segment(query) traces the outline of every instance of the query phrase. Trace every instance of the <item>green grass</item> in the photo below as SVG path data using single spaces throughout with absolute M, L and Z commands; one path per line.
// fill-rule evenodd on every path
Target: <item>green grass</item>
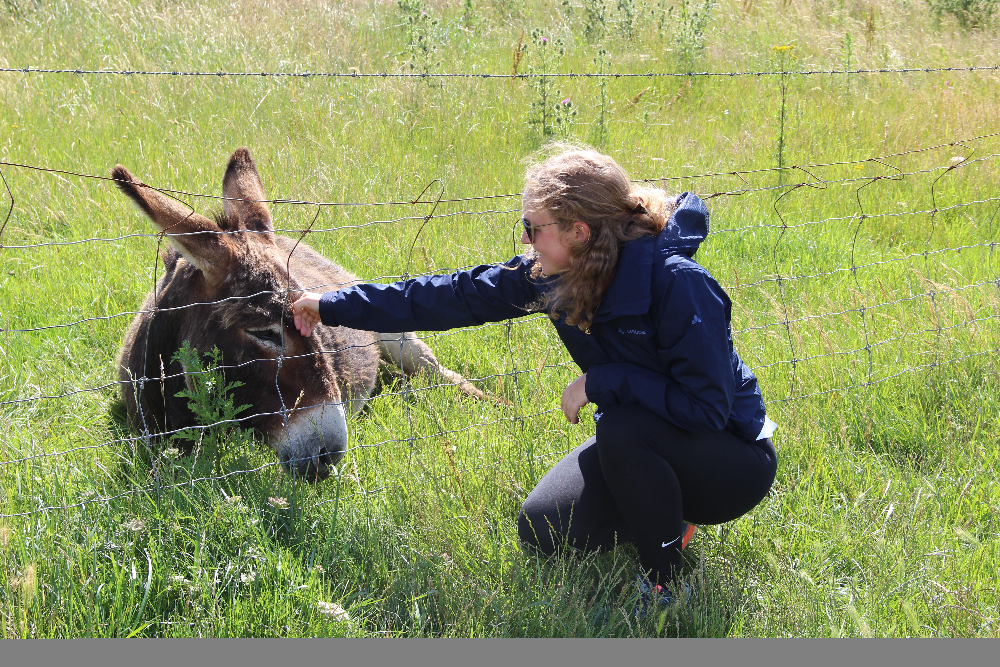
M 2 166 L 14 200 L 0 250 L 0 393 L 0 412 L 0 515 L 0 541 L 1 636 L 997 636 L 1000 577 L 998 315 L 997 203 L 994 198 L 1000 140 L 990 137 L 874 162 L 665 181 L 671 191 L 745 192 L 711 198 L 713 233 L 698 255 L 734 298 L 733 340 L 761 381 L 781 455 L 773 492 L 752 514 L 732 523 L 699 531 L 685 558 L 693 601 L 663 616 L 635 620 L 629 596 L 638 561 L 629 545 L 602 556 L 536 559 L 518 548 L 514 517 L 526 494 L 560 455 L 594 433 L 591 419 L 572 427 L 554 409 L 575 368 L 544 318 L 426 337 L 440 359 L 512 403 L 501 407 L 460 398 L 455 390 L 393 380 L 351 426 L 352 448 L 336 478 L 312 487 L 286 476 L 266 447 L 236 430 L 192 460 L 154 453 L 155 467 L 122 425 L 113 364 L 127 324 L 159 272 L 152 226 L 104 181 Z M 444 199 L 520 192 L 524 158 L 544 141 L 531 116 L 537 90 L 529 79 L 243 78 L 2 73 L 0 77 L 0 159 L 101 176 L 119 161 L 149 184 L 218 196 L 225 159 L 241 144 L 254 153 L 270 197 L 359 204 L 319 209 L 310 244 L 366 279 L 443 270 L 512 256 L 518 197 L 443 203 L 419 233 L 430 204 L 369 206 L 444 191 Z M 474 2 L 471 15 L 456 3 L 423 3 L 433 18 L 428 53 L 410 46 L 397 3 L 142 3 L 90 0 L 84 3 L 23 2 L 0 9 L 0 66 L 200 71 L 510 72 L 522 31 L 528 44 L 518 71 L 537 63 L 534 28 L 566 45 L 557 72 L 589 72 L 601 47 L 618 73 L 996 65 L 994 29 L 966 33 L 917 2 L 721 2 L 692 61 L 682 59 L 659 3 L 638 1 L 632 40 L 612 24 L 592 43 L 581 6 L 567 16 L 560 3 Z M 598 131 L 601 85 L 594 79 L 558 79 L 553 85 L 579 109 L 569 137 L 597 143 L 639 179 L 752 170 L 784 165 L 829 164 L 898 153 L 993 133 L 1000 108 L 1000 77 L 982 71 L 867 75 L 788 75 L 782 137 L 780 76 L 608 79 L 605 134 Z M 312 223 L 317 207 L 275 205 L 276 226 L 295 231 Z M 845 182 L 788 190 L 776 186 L 816 180 Z M 351 620 L 338 620 L 322 602 L 342 605 Z M 218 201 L 186 196 L 202 212 Z

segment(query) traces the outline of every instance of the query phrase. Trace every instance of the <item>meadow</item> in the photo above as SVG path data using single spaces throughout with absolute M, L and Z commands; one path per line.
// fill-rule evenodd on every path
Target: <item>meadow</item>
M 5 0 L 0 6 L 0 450 L 0 636 L 644 636 L 1000 636 L 1000 377 L 1000 258 L 997 253 L 1000 90 L 997 28 L 985 13 L 977 21 L 916 0 L 556 0 L 284 2 L 268 1 Z M 756 511 L 728 525 L 703 527 L 684 553 L 691 600 L 642 619 L 634 616 L 635 551 L 627 544 L 605 555 L 539 559 L 518 547 L 515 520 L 520 504 L 549 466 L 593 433 L 592 409 L 574 426 L 558 410 L 560 392 L 578 373 L 544 316 L 424 336 L 440 360 L 508 403 L 473 402 L 425 377 L 385 376 L 381 392 L 350 425 L 352 445 L 336 476 L 315 486 L 293 478 L 252 434 L 226 424 L 206 424 L 198 455 L 179 459 L 168 441 L 152 448 L 123 426 L 115 360 L 127 326 L 161 269 L 162 238 L 104 177 L 117 162 L 203 213 L 219 208 L 224 165 L 235 147 L 247 146 L 258 162 L 279 231 L 296 236 L 363 278 L 382 281 L 508 259 L 519 251 L 520 191 L 525 163 L 550 140 L 584 142 L 612 155 L 638 180 L 707 198 L 713 230 L 697 256 L 732 296 L 734 345 L 761 382 L 779 453 L 778 480 Z M 204 373 L 208 408 L 225 404 L 218 376 Z M 12 71 L 18 69 L 117 71 L 105 74 Z

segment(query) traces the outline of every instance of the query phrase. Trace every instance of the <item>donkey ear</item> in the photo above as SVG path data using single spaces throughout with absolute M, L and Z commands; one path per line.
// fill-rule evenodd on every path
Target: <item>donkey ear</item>
M 209 284 L 215 285 L 221 283 L 228 276 L 230 260 L 234 257 L 231 238 L 214 222 L 194 212 L 177 200 L 163 194 L 155 189 L 140 182 L 124 166 L 118 165 L 111 170 L 111 176 L 118 188 L 133 200 L 184 256 L 202 272 Z
M 248 149 L 241 147 L 234 152 L 230 159 L 223 182 L 224 207 L 227 218 L 235 219 L 241 229 L 263 232 L 273 232 L 272 217 L 266 204 L 263 183 Z

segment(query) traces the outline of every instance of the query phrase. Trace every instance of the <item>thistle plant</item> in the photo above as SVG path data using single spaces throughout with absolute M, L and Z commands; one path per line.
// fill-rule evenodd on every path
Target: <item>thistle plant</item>
M 576 107 L 569 98 L 565 98 L 555 105 L 553 116 L 553 123 L 552 134 L 563 140 L 567 139 L 578 114 Z
M 690 68 L 697 57 L 704 50 L 705 42 L 705 33 L 717 0 L 701 0 L 700 5 L 697 0 L 678 0 L 677 4 L 667 9 L 666 15 L 667 23 L 674 23 L 671 32 L 674 51 L 681 65 Z
M 475 13 L 472 0 L 465 0 L 462 21 L 465 29 L 471 32 L 475 30 Z
M 929 9 L 939 20 L 946 14 L 953 16 L 961 28 L 968 30 L 973 29 L 983 29 L 994 23 L 994 19 L 1000 11 L 1000 0 L 926 0 Z
M 441 63 L 437 57 L 438 41 L 436 33 L 440 20 L 431 16 L 429 9 L 422 0 L 397 0 L 397 7 L 403 19 L 403 26 L 407 35 L 406 52 L 410 69 L 427 75 Z
M 608 20 L 608 13 L 607 0 L 583 0 L 584 28 L 583 32 L 585 39 L 589 42 L 595 42 L 600 40 L 604 36 Z
M 852 67 L 852 61 L 854 53 L 854 39 L 850 32 L 846 32 L 842 42 L 842 67 L 844 71 L 850 71 Z M 852 78 L 848 76 L 844 76 L 845 95 L 850 96 L 852 91 Z
M 533 61 L 529 68 L 530 73 L 538 75 L 531 80 L 535 93 L 535 99 L 531 104 L 529 124 L 539 127 L 542 138 L 547 138 L 559 135 L 566 136 L 577 112 L 568 98 L 560 100 L 562 96 L 561 91 L 555 88 L 555 79 L 552 75 L 561 59 L 565 54 L 565 47 L 561 39 L 552 41 L 536 28 L 531 35 L 533 47 Z
M 842 63 L 844 70 L 850 70 L 852 66 L 852 60 L 854 52 L 853 48 L 854 40 L 850 32 L 846 32 L 842 42 L 842 54 L 843 58 Z
M 572 17 L 577 8 L 582 9 L 583 25 L 583 36 L 588 42 L 593 43 L 601 41 L 606 35 L 609 28 L 616 28 L 622 38 L 629 40 L 634 37 L 637 12 L 635 0 L 616 0 L 614 6 L 610 5 L 610 0 L 582 0 L 582 6 L 576 6 L 569 0 L 562 0 L 563 13 L 568 17 Z
M 596 71 L 600 75 L 599 80 L 600 101 L 598 111 L 598 115 L 593 127 L 593 140 L 596 145 L 605 145 L 607 136 L 607 123 L 612 101 L 607 92 L 607 74 L 610 69 L 611 61 L 606 50 L 601 48 L 593 60 Z
M 635 31 L 636 13 L 635 0 L 618 0 L 616 9 L 619 16 L 617 23 L 619 32 L 624 39 L 630 40 L 634 37 Z
M 792 51 L 795 47 L 789 44 L 771 47 L 776 55 L 775 65 L 781 73 L 779 81 L 780 99 L 780 104 L 777 122 L 778 126 L 778 132 L 776 152 L 776 161 L 778 169 L 779 184 L 783 183 L 785 162 L 787 105 L 788 65 L 795 57 Z

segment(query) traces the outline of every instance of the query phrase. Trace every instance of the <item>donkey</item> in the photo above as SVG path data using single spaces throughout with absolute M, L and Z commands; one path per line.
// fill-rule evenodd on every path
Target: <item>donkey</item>
M 193 383 L 174 356 L 184 341 L 203 354 L 216 346 L 221 350 L 226 383 L 242 382 L 233 392 L 234 405 L 252 405 L 240 423 L 261 433 L 286 468 L 313 481 L 324 479 L 344 455 L 348 445 L 347 417 L 363 407 L 375 386 L 380 357 L 399 366 L 407 376 L 424 369 L 456 385 L 466 394 L 481 399 L 485 395 L 460 375 L 440 365 L 430 348 L 413 333 L 378 334 L 341 327 L 319 327 L 306 339 L 293 326 L 291 305 L 302 290 L 324 286 L 337 289 L 361 282 L 356 277 L 295 239 L 275 234 L 260 175 L 248 150 L 242 147 L 233 153 L 223 179 L 224 209 L 213 221 L 139 181 L 120 164 L 110 172 L 118 188 L 134 201 L 171 243 L 163 258 L 165 270 L 130 325 L 118 357 L 120 383 L 130 425 L 138 431 L 159 434 L 196 425 L 196 420 L 185 399 L 176 395 Z

